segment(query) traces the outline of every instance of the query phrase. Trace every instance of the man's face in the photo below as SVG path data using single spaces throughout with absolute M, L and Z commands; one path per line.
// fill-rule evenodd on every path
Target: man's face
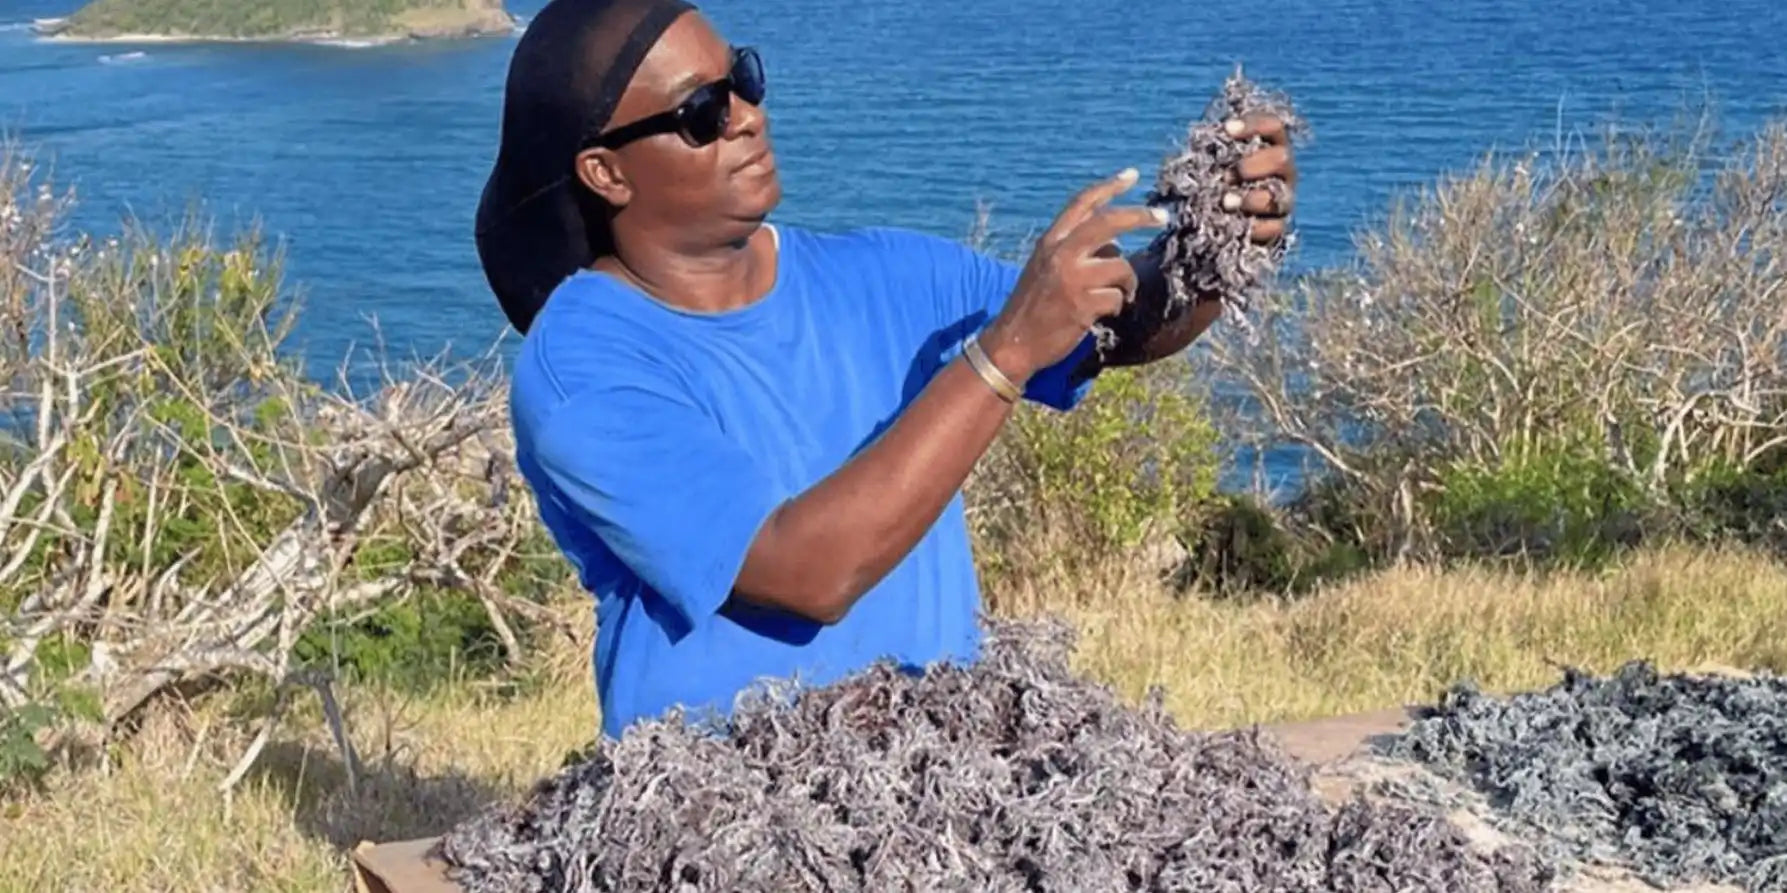
M 635 226 L 668 227 L 726 238 L 743 238 L 756 228 L 780 200 L 780 183 L 764 111 L 735 96 L 731 100 L 731 120 L 719 138 L 701 147 L 691 146 L 681 133 L 661 133 L 615 148 L 586 151 L 578 171 L 586 184 L 633 220 Z M 699 87 L 730 76 L 733 59 L 732 49 L 699 14 L 690 12 L 671 25 L 645 57 L 610 119 L 609 130 L 676 108 Z

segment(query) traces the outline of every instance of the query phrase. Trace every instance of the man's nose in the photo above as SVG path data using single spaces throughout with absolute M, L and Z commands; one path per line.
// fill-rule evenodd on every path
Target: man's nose
M 752 104 L 733 94 L 730 99 L 731 103 L 730 122 L 727 135 L 730 138 L 762 132 L 767 117 L 762 106 Z

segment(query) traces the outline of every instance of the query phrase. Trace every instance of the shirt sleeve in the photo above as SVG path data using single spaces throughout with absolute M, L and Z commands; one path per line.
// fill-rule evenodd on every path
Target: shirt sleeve
M 885 236 L 907 244 L 915 255 L 924 258 L 932 269 L 935 290 L 945 322 L 957 324 L 943 359 L 952 361 L 969 335 L 979 332 L 1001 312 L 1022 274 L 1022 265 L 989 256 L 962 243 L 921 233 L 894 231 Z M 1064 411 L 1072 409 L 1085 397 L 1097 375 L 1096 365 L 1084 362 L 1096 347 L 1096 337 L 1089 334 L 1065 358 L 1035 373 L 1026 384 L 1025 397 L 1031 401 Z
M 754 537 L 781 499 L 768 477 L 742 448 L 725 437 L 715 421 L 674 384 L 671 376 L 632 372 L 583 386 L 559 405 L 534 444 L 534 458 L 543 475 L 620 561 L 694 627 L 721 609 L 730 595 Z

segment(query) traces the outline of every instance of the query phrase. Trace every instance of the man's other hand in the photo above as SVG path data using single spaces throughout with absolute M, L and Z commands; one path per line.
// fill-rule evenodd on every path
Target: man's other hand
M 1286 231 L 1286 219 L 1292 213 L 1297 172 L 1287 129 L 1283 121 L 1275 116 L 1261 114 L 1229 121 L 1224 127 L 1232 137 L 1243 140 L 1258 136 L 1266 144 L 1237 163 L 1231 174 L 1233 181 L 1245 190 L 1238 190 L 1225 197 L 1224 208 L 1231 211 L 1238 210 L 1255 218 L 1250 228 L 1250 237 L 1259 244 L 1270 244 L 1282 238 Z M 1269 189 L 1247 186 L 1273 177 L 1281 178 L 1285 185 L 1277 201 Z

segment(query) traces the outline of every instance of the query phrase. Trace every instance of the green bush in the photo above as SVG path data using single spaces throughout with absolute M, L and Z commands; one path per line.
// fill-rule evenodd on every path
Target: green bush
M 1370 556 L 1354 541 L 1323 536 L 1314 528 L 1297 526 L 1294 517 L 1261 504 L 1257 499 L 1245 494 L 1223 494 L 1201 509 L 1183 531 L 1190 555 L 1174 579 L 1180 591 L 1227 597 L 1258 595 L 1286 595 L 1308 592 L 1318 584 L 1341 579 L 1372 567 Z
M 382 605 L 358 617 L 322 619 L 302 636 L 293 655 L 300 664 L 328 668 L 346 681 L 374 683 L 420 694 L 472 678 L 487 678 L 503 670 L 506 661 L 503 646 L 484 608 L 475 597 L 458 591 L 422 589 L 403 601 Z
M 37 739 L 38 732 L 50 726 L 55 719 L 55 711 L 41 704 L 28 703 L 16 708 L 9 708 L 0 704 L 0 796 L 10 795 L 23 790 L 37 789 L 50 768 L 50 760 Z
M 972 476 L 966 491 L 983 573 L 994 583 L 1018 575 L 1063 571 L 1076 574 L 1097 563 L 1127 559 L 1149 545 L 1176 541 L 1185 522 L 1215 495 L 1219 465 L 1216 434 L 1193 387 L 1184 377 L 1190 367 L 1180 358 L 1141 367 L 1107 370 L 1083 403 L 1069 413 L 1023 405 Z
M 1747 469 L 1718 465 L 1675 488 L 1674 516 L 1684 537 L 1702 541 L 1732 540 L 1764 548 L 1776 554 L 1787 555 L 1787 467 L 1781 467 L 1777 458 L 1772 458 Z
M 1557 450 L 1515 460 L 1494 469 L 1459 463 L 1442 469 L 1428 507 L 1440 553 L 1449 558 L 1514 556 L 1565 565 L 1594 565 L 1639 542 L 1645 518 L 1653 512 L 1646 492 L 1629 474 L 1621 473 L 1603 458 L 1576 451 Z

